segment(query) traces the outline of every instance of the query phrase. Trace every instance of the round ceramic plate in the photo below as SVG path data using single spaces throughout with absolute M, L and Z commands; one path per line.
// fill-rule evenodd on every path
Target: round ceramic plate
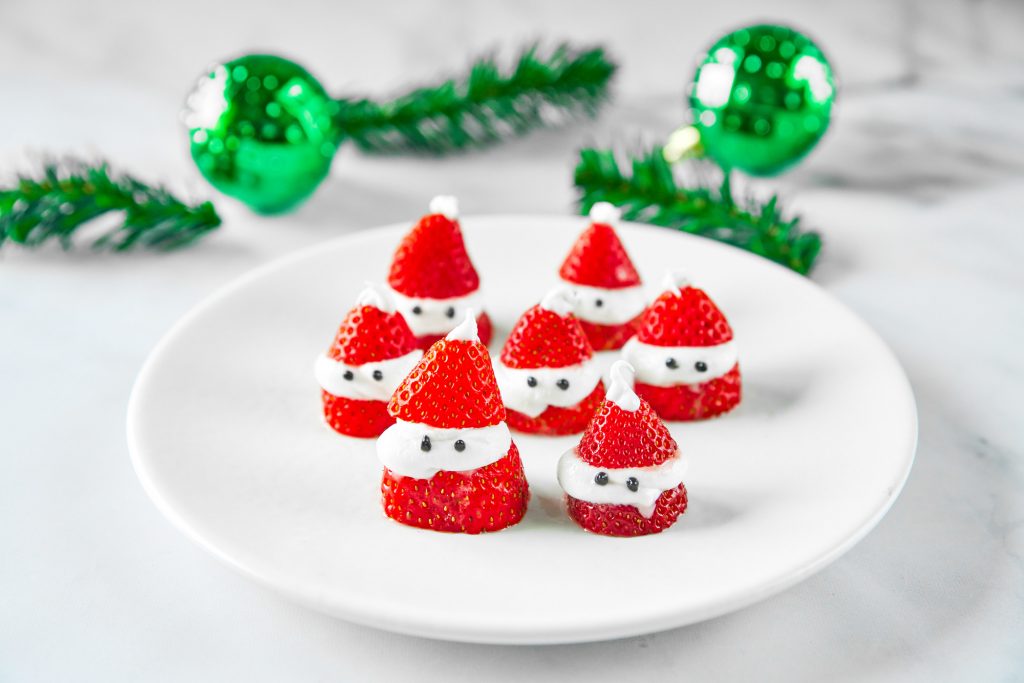
M 437 533 L 401 526 L 382 514 L 374 441 L 340 437 L 324 425 L 312 367 L 366 280 L 383 281 L 395 246 L 409 225 L 398 225 L 347 236 L 270 264 L 231 284 L 194 309 L 158 344 L 137 380 L 127 417 L 130 447 L 137 474 L 155 503 L 184 533 L 238 571 L 308 606 L 358 623 L 433 638 L 496 643 L 556 643 L 616 638 L 688 624 L 741 608 L 793 585 L 836 559 L 866 534 L 890 508 L 911 468 L 916 440 L 916 410 L 906 376 L 886 346 L 862 321 L 808 280 L 741 250 L 660 228 L 624 224 L 619 231 L 653 297 L 666 268 L 685 269 L 726 311 L 739 342 L 744 401 L 732 414 L 708 422 L 670 425 L 688 464 L 689 510 L 673 528 L 659 535 L 621 540 L 589 534 L 568 519 L 555 478 L 556 459 L 578 439 L 516 436 L 532 492 L 529 510 L 521 524 L 498 533 L 472 536 Z M 559 263 L 586 222 L 581 217 L 466 217 L 462 225 L 496 329 L 495 352 L 518 316 L 555 283 Z

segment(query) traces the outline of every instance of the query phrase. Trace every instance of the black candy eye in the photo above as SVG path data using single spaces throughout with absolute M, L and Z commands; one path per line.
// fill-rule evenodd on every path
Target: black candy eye
M 421 442 L 420 449 L 425 452 L 430 452 L 432 445 L 429 436 L 424 436 Z
M 528 376 L 526 380 L 527 385 L 532 388 L 537 386 L 538 382 L 536 378 L 532 376 Z
M 563 378 L 564 379 L 560 379 L 556 382 L 556 386 L 562 390 L 568 390 L 570 385 L 568 380 Z
M 346 370 L 343 375 L 343 379 L 350 381 L 354 379 L 354 373 L 350 370 Z
M 708 368 L 707 364 L 703 361 L 697 361 L 694 366 L 697 372 L 707 372 Z
M 602 299 L 599 298 L 595 300 L 595 307 L 600 308 L 601 306 L 602 308 L 604 303 Z
M 466 449 L 466 445 L 464 440 L 459 439 L 454 442 L 454 448 L 457 452 L 461 452 Z
M 454 318 L 456 313 L 456 311 L 454 307 L 448 307 L 446 310 L 445 315 L 449 318 Z
M 383 379 L 383 372 L 380 370 L 374 370 L 372 374 L 373 379 L 379 381 Z
M 422 313 L 422 309 L 418 304 L 411 309 L 412 313 L 416 315 L 420 315 Z
M 634 492 L 638 491 L 639 487 L 639 480 L 635 477 L 629 477 L 626 481 L 626 485 L 629 490 Z
M 596 474 L 594 480 L 597 485 L 603 486 L 607 484 L 609 480 L 608 473 L 601 471 Z
M 670 369 L 676 369 L 678 366 L 678 362 L 673 358 L 669 358 L 665 361 L 665 365 Z

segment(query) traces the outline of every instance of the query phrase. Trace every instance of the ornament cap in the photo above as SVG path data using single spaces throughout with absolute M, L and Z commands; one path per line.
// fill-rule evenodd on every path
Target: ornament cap
M 431 214 L 440 214 L 453 221 L 457 220 L 459 216 L 459 210 L 457 198 L 450 195 L 438 195 L 431 200 L 429 206 L 429 210 Z

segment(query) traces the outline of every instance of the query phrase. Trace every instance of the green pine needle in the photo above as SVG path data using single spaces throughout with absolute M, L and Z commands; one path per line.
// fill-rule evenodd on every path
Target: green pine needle
M 556 124 L 576 118 L 594 115 L 608 94 L 608 84 L 617 67 L 606 56 L 602 48 L 578 51 L 563 43 L 547 54 L 541 54 L 537 46 L 530 46 L 522 51 L 511 70 L 504 73 L 493 56 L 475 61 L 467 75 L 459 79 L 446 81 L 439 86 L 419 88 L 384 103 L 363 99 L 341 100 L 337 121 L 340 129 L 364 151 L 379 153 L 413 152 L 439 154 L 478 147 L 520 134 L 539 126 Z
M 772 260 L 802 274 L 809 272 L 822 245 L 819 234 L 800 230 L 799 217 L 785 218 L 775 195 L 766 201 L 751 199 L 739 202 L 732 197 L 727 176 L 718 189 L 704 183 L 691 187 L 680 185 L 659 146 L 632 157 L 630 171 L 624 171 L 612 150 L 583 148 L 575 172 L 575 183 L 580 193 L 580 212 L 586 215 L 595 202 L 605 201 L 621 207 L 624 219 L 649 223 L 711 238 L 737 246 Z
M 127 175 L 112 175 L 106 163 L 92 163 L 76 159 L 46 163 L 38 177 L 20 176 L 15 187 L 0 190 L 0 249 L 8 241 L 34 248 L 55 238 L 66 250 L 73 246 L 73 236 L 85 223 L 110 212 L 123 212 L 123 219 L 92 242 L 92 248 L 98 250 L 127 251 L 138 247 L 161 251 L 168 251 L 187 246 L 222 223 L 210 201 L 192 207 L 184 204 L 163 188 L 149 186 Z

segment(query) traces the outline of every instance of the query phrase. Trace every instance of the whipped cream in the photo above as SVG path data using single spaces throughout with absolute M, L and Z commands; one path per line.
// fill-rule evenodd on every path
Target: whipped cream
M 628 362 L 621 360 L 614 362 L 609 370 L 609 386 L 606 393 L 607 400 L 613 403 L 623 410 L 629 412 L 636 412 L 640 406 L 640 400 L 634 390 L 635 370 Z
M 482 298 L 479 290 L 463 296 L 443 299 L 421 298 L 408 297 L 392 289 L 390 291 L 397 308 L 402 314 L 413 333 L 417 336 L 446 334 L 465 318 L 467 311 L 472 310 L 479 314 L 482 310 Z
M 458 219 L 459 211 L 457 197 L 446 195 L 438 195 L 433 198 L 429 205 L 429 211 L 433 214 L 440 214 L 453 221 Z
M 583 461 L 574 447 L 562 455 L 558 462 L 557 477 L 560 486 L 569 495 L 577 499 L 597 504 L 628 505 L 635 507 L 644 517 L 649 518 L 653 515 L 658 498 L 666 491 L 676 488 L 682 483 L 688 465 L 678 453 L 660 465 L 648 467 L 615 469 L 595 467 Z M 634 477 L 638 484 L 636 492 L 630 489 L 627 482 Z M 598 483 L 600 473 L 607 476 L 603 485 Z
M 622 350 L 623 358 L 636 369 L 636 381 L 645 384 L 662 387 L 702 384 L 727 374 L 738 363 L 738 352 L 735 340 L 712 346 L 658 346 L 640 342 L 635 336 L 627 342 Z
M 407 354 L 391 359 L 367 363 L 360 365 L 348 365 L 323 353 L 315 360 L 314 373 L 321 388 L 335 396 L 357 400 L 370 400 L 385 401 L 389 400 L 402 381 L 422 357 L 422 351 L 418 349 Z
M 597 202 L 590 208 L 589 215 L 591 222 L 614 226 L 621 220 L 621 210 L 616 206 L 608 202 Z
M 376 308 L 387 314 L 392 314 L 396 311 L 394 299 L 389 289 L 383 285 L 367 281 L 364 288 L 357 297 L 356 302 L 357 306 L 368 306 Z
M 511 368 L 503 364 L 498 360 L 494 360 L 494 370 L 502 400 L 506 406 L 531 418 L 537 417 L 550 407 L 568 407 L 577 405 L 594 390 L 601 378 L 600 368 L 595 359 L 591 358 L 579 364 L 556 368 L 535 368 L 531 369 Z M 557 383 L 563 380 L 569 383 L 564 389 Z
M 642 312 L 646 305 L 642 286 L 638 285 L 624 288 L 610 289 L 587 286 L 565 281 L 574 294 L 574 312 L 577 317 L 588 322 L 605 325 L 619 325 L 630 321 Z
M 443 429 L 399 420 L 380 436 L 376 444 L 377 453 L 381 462 L 394 474 L 417 479 L 430 479 L 440 471 L 468 472 L 491 464 L 506 456 L 512 444 L 510 432 L 505 422 L 481 428 Z

